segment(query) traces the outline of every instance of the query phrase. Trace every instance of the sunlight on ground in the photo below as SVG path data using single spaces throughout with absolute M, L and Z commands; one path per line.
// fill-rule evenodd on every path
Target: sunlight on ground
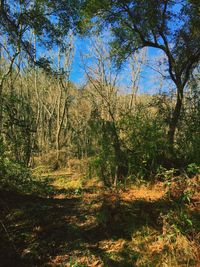
M 193 212 L 193 207 L 186 206 L 179 211 L 176 205 L 166 197 L 166 189 L 161 182 L 154 185 L 133 186 L 125 190 L 120 188 L 116 191 L 105 188 L 100 180 L 96 178 L 89 179 L 78 174 L 72 174 L 67 170 L 43 173 L 36 185 L 43 193 L 42 197 L 34 195 L 13 195 L 6 200 L 9 212 L 4 220 L 9 227 L 9 236 L 12 232 L 12 240 L 21 256 L 23 261 L 27 262 L 27 266 L 51 266 L 88 267 L 92 266 L 103 267 L 129 267 L 133 266 L 140 267 L 149 266 L 161 267 L 198 266 L 200 252 L 198 243 L 200 238 L 197 234 L 190 239 L 194 226 L 198 231 L 198 217 L 194 217 L 192 225 L 188 214 Z M 2 240 L 6 246 L 10 247 L 10 241 L 6 237 Z M 195 214 L 199 213 L 199 206 L 195 205 Z M 16 263 L 17 267 L 22 265 Z

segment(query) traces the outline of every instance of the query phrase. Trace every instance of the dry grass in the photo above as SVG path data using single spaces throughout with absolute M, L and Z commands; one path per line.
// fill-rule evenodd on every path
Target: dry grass
M 132 240 L 129 244 L 129 248 L 137 252 L 138 256 L 137 260 L 134 265 L 140 267 L 144 266 L 148 266 L 149 263 L 152 266 L 159 267 L 164 266 L 168 267 L 189 266 L 198 266 L 194 264 L 198 259 L 198 251 L 197 246 L 194 242 L 190 240 L 180 232 L 173 231 L 161 234 L 160 232 L 146 226 L 142 230 L 137 232 L 132 236 Z
M 163 198 L 166 192 L 166 190 L 163 186 L 163 184 L 157 184 L 153 186 L 144 186 L 138 187 L 134 186 L 130 189 L 124 192 L 122 190 L 121 197 L 124 201 L 128 201 L 132 202 L 135 199 L 144 199 L 148 201 L 155 201 L 160 199 Z
M 53 172 L 47 172 L 48 182 L 44 187 L 50 187 L 54 195 L 39 197 L 10 195 L 3 197 L 2 201 L 7 205 L 2 214 L 3 221 L 8 228 L 10 234 L 21 258 L 19 262 L 15 258 L 14 263 L 8 260 L 9 264 L 0 266 L 19 267 L 24 266 L 51 266 L 88 267 L 92 266 L 103 267 L 157 267 L 200 266 L 199 251 L 200 243 L 199 224 L 200 212 L 198 194 L 194 194 L 195 198 L 191 204 L 178 204 L 166 198 L 166 188 L 161 184 L 150 186 L 133 187 L 125 190 L 112 191 L 105 188 L 98 178 L 87 179 L 80 176 L 80 172 L 74 175 L 69 168 Z M 1 228 L 2 243 L 0 250 L 9 259 L 13 253 L 9 252 L 10 248 L 9 241 Z M 1 264 L 5 261 L 0 256 Z M 41 175 L 41 180 L 45 177 Z

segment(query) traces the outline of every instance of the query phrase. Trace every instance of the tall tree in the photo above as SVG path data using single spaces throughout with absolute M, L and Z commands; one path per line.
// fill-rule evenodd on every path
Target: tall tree
M 30 35 L 34 31 L 35 36 L 37 36 L 37 45 L 47 48 L 51 47 L 55 44 L 64 45 L 62 37 L 67 35 L 70 29 L 74 28 L 75 25 L 78 18 L 79 0 L 66 1 L 62 0 L 57 1 L 49 0 L 1 0 L 0 12 L 1 18 L 0 29 L 9 42 L 9 43 L 13 45 L 13 48 L 17 47 L 24 51 L 30 58 L 34 62 L 41 66 L 48 62 L 41 58 L 35 59 L 34 48 L 30 40 Z
M 103 151 L 108 149 L 108 147 L 105 147 L 105 139 L 109 136 L 111 141 L 111 145 L 114 151 L 115 173 L 113 183 L 115 187 L 119 180 L 123 180 L 127 174 L 127 166 L 126 157 L 124 151 L 123 151 L 119 133 L 119 130 L 117 126 L 117 118 L 120 112 L 119 107 L 117 84 L 119 76 L 119 71 L 113 67 L 113 59 L 109 52 L 109 48 L 102 41 L 97 39 L 93 44 L 93 48 L 90 55 L 93 59 L 92 67 L 85 64 L 84 68 L 85 72 L 88 82 L 88 90 L 91 96 L 93 106 L 95 107 L 95 111 L 100 119 L 98 123 L 101 125 L 101 129 L 103 133 L 102 142 Z
M 0 0 L 0 33 L 1 31 L 0 45 L 1 53 L 10 53 L 10 64 L 7 71 L 1 75 L 2 77 L 0 81 L 0 130 L 1 132 L 2 116 L 2 109 L 1 111 L 2 104 L 3 84 L 5 79 L 12 70 L 14 64 L 20 53 L 23 53 L 31 63 L 43 68 L 48 71 L 52 71 L 50 59 L 47 56 L 43 57 L 36 54 L 36 45 L 33 44 L 31 36 L 34 35 L 37 40 L 37 45 L 42 51 L 51 48 L 55 45 L 60 45 L 58 46 L 66 49 L 63 36 L 67 35 L 70 29 L 74 28 L 75 25 L 78 18 L 79 8 L 79 0 L 72 0 L 67 2 L 63 0 L 56 1 L 50 0 Z M 3 44 L 6 40 L 7 47 Z
M 134 52 L 144 47 L 150 47 L 160 49 L 166 55 L 169 75 L 170 79 L 174 82 L 176 89 L 176 101 L 169 124 L 169 130 L 168 134 L 171 147 L 173 149 L 175 134 L 182 107 L 184 95 L 184 90 L 189 80 L 190 76 L 200 61 L 200 2 L 196 0 L 183 0 L 179 1 L 169 0 L 114 0 L 86 0 L 83 6 L 83 16 L 82 21 L 86 22 L 90 21 L 89 25 L 95 28 L 103 29 L 105 25 L 110 26 L 114 36 L 112 44 L 113 50 L 116 55 L 117 62 L 121 62 Z

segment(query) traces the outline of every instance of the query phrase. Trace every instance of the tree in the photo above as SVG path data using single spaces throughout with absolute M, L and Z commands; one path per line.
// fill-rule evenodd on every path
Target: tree
M 134 106 L 136 106 L 137 100 L 137 95 L 139 87 L 140 78 L 141 74 L 141 68 L 145 61 L 146 55 L 146 49 L 144 49 L 140 51 L 142 52 L 140 53 L 134 53 L 130 59 L 131 77 L 131 88 L 132 94 L 131 92 L 131 97 L 129 105 L 129 109 L 132 109 L 134 104 Z
M 58 72 L 60 73 L 58 81 L 58 96 L 57 111 L 56 116 L 57 114 L 57 120 L 56 127 L 57 125 L 56 136 L 56 142 L 57 162 L 57 167 L 59 167 L 60 149 L 61 149 L 60 140 L 65 117 L 67 117 L 66 114 L 68 113 L 70 98 L 69 94 L 69 90 L 70 86 L 69 79 L 73 57 L 73 49 L 74 51 L 73 44 L 72 45 L 73 39 L 71 35 L 69 38 L 69 49 L 66 51 L 64 51 L 64 66 L 61 70 L 61 61 L 62 57 L 60 48 L 58 51 Z
M 63 0 L 56 1 L 38 0 L 14 0 L 16 1 L 1 0 L 1 8 L 0 12 L 1 16 L 1 24 L 0 28 L 2 32 L 9 42 L 13 47 L 22 50 L 29 56 L 32 61 L 40 66 L 45 66 L 45 63 L 49 63 L 43 58 L 38 58 L 35 62 L 34 48 L 30 40 L 30 34 L 34 33 L 37 37 L 37 44 L 46 48 L 52 47 L 54 44 L 65 45 L 62 41 L 62 37 L 67 35 L 70 29 L 74 28 L 74 26 L 78 17 L 78 0 L 74 0 L 67 3 Z
M 114 68 L 113 63 L 113 58 L 110 54 L 109 48 L 103 43 L 101 39 L 96 39 L 93 44 L 93 48 L 90 55 L 93 60 L 92 65 L 88 66 L 87 64 L 84 64 L 84 68 L 85 72 L 88 82 L 88 91 L 91 96 L 92 104 L 94 107 L 93 113 L 96 113 L 94 117 L 98 118 L 97 123 L 93 128 L 97 130 L 98 138 L 101 138 L 102 154 L 104 154 L 105 162 L 110 160 L 107 159 L 111 156 L 111 150 L 113 150 L 114 156 L 112 160 L 114 164 L 115 168 L 113 177 L 113 184 L 115 187 L 120 180 L 124 180 L 127 174 L 127 165 L 126 156 L 123 150 L 119 134 L 119 130 L 117 126 L 117 117 L 119 117 L 120 110 L 119 107 L 119 101 L 117 89 L 117 84 L 119 76 L 119 71 Z M 103 168 L 107 169 L 104 165 Z M 96 129 L 100 126 L 100 129 Z M 109 149 L 110 146 L 113 149 Z
M 172 152 L 173 150 L 175 134 L 181 113 L 185 89 L 192 73 L 197 66 L 200 60 L 200 16 L 199 11 L 200 3 L 196 0 L 183 0 L 179 1 L 169 0 L 122 0 L 124 1 L 116 0 L 115 1 L 109 0 L 86 0 L 83 6 L 83 17 L 84 21 L 92 21 L 93 24 L 87 26 L 96 25 L 99 29 L 103 29 L 103 25 L 109 25 L 114 36 L 112 47 L 116 55 L 117 62 L 120 63 L 134 52 L 145 47 L 149 47 L 159 49 L 166 55 L 169 75 L 170 79 L 174 82 L 176 89 L 176 101 L 169 124 L 168 138 Z M 95 20 L 89 20 L 95 17 Z
M 10 52 L 10 64 L 7 71 L 2 76 L 0 83 L 0 130 L 1 132 L 2 116 L 2 109 L 1 111 L 2 104 L 3 84 L 6 77 L 11 73 L 13 65 L 21 53 L 23 53 L 31 63 L 40 67 L 48 71 L 52 71 L 52 70 L 49 58 L 36 55 L 36 47 L 32 42 L 33 32 L 36 40 L 37 37 L 37 46 L 44 49 L 52 48 L 55 45 L 59 45 L 62 49 L 66 48 L 62 37 L 67 35 L 70 29 L 74 28 L 78 17 L 79 9 L 79 0 L 73 0 L 69 2 L 62 0 L 57 1 L 37 0 L 0 0 L 0 28 L 1 34 L 0 45 L 1 53 Z M 7 46 L 5 48 L 4 43 L 6 39 Z

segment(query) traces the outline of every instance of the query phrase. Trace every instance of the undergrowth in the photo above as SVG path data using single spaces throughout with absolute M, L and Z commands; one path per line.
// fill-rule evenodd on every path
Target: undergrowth
M 1 179 L 1 186 L 0 205 L 2 205 L 0 233 L 2 237 L 0 244 L 0 259 L 2 263 L 7 262 L 4 266 L 61 266 L 82 267 L 88 266 L 127 267 L 131 266 L 142 267 L 160 267 L 199 266 L 200 261 L 199 256 L 200 252 L 199 197 L 198 192 L 200 192 L 199 167 L 193 164 L 188 166 L 186 171 L 178 172 L 174 169 L 161 169 L 156 178 L 155 184 L 145 182 L 140 183 L 136 182 L 132 188 L 129 180 L 127 188 L 120 184 L 115 191 L 105 187 L 98 177 L 91 178 L 74 173 L 69 169 L 58 170 L 53 172 L 41 167 L 28 171 L 19 165 L 4 158 L 1 162 L 6 180 Z M 18 261 L 12 249 L 13 244 L 16 249 Z M 8 192 L 9 187 L 14 193 Z M 12 180 L 12 187 L 8 184 Z

